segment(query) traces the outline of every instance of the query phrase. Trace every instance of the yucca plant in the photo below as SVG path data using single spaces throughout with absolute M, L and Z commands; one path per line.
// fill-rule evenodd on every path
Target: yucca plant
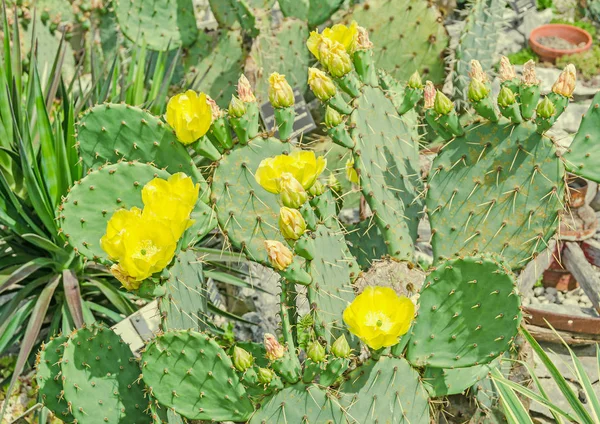
M 547 369 L 554 382 L 572 409 L 572 412 L 567 412 L 556 404 L 556 399 L 550 398 L 532 368 L 525 363 L 537 392 L 506 378 L 497 370 L 492 371 L 492 377 L 500 398 L 509 424 L 533 424 L 532 418 L 520 400 L 517 394 L 530 399 L 548 408 L 557 424 L 573 422 L 585 424 L 592 424 L 600 422 L 600 400 L 594 390 L 591 379 L 584 368 L 581 361 L 560 335 L 556 334 L 559 338 L 571 356 L 571 365 L 570 370 L 576 380 L 582 388 L 587 402 L 582 401 L 578 394 L 567 381 L 567 377 L 563 376 L 552 360 L 530 333 L 522 326 L 521 332 L 527 342 L 531 344 L 533 350 Z M 600 352 L 596 346 L 599 369 L 598 377 L 600 377 Z

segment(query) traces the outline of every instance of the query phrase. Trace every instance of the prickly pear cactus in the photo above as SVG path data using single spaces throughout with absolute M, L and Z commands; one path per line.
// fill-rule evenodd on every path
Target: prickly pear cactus
M 283 0 L 278 0 L 282 12 L 284 16 L 297 18 L 308 22 L 309 27 L 315 27 L 327 21 L 343 4 L 343 0 L 311 0 L 305 1 Z
M 375 44 L 374 56 L 377 67 L 388 72 L 397 79 L 405 81 L 416 71 L 437 83 L 443 82 L 445 72 L 445 66 L 442 54 L 448 45 L 448 37 L 443 24 L 443 18 L 433 3 L 425 0 L 369 0 L 363 3 L 356 4 L 343 19 L 346 24 L 354 20 L 367 29 L 371 40 Z
M 150 50 L 163 51 L 191 45 L 196 39 L 198 33 L 192 0 L 163 0 L 155 1 L 116 0 L 113 2 L 115 12 L 120 28 L 124 35 L 137 45 L 146 45 Z

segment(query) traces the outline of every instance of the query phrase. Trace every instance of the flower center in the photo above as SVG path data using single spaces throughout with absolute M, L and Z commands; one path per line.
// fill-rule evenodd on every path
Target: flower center
M 139 259 L 143 258 L 147 259 L 152 256 L 159 252 L 159 248 L 153 244 L 151 240 L 141 240 L 138 246 L 138 251 L 133 256 Z
M 373 328 L 379 331 L 385 332 L 389 331 L 393 324 L 390 319 L 386 314 L 381 311 L 369 311 L 365 317 L 365 325 Z
M 379 327 L 381 327 L 383 324 L 382 320 L 377 320 L 376 326 L 377 325 Z

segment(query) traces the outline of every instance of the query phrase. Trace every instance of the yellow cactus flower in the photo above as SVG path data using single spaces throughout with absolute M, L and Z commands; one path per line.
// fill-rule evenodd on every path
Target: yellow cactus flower
M 394 290 L 388 287 L 379 287 L 369 286 L 344 310 L 343 318 L 351 333 L 357 336 L 367 345 L 374 350 L 395 345 L 399 342 L 399 337 L 407 333 L 414 317 L 415 307 L 411 300 L 404 296 L 399 297 Z
M 293 255 L 289 248 L 288 248 L 279 241 L 271 240 L 265 240 L 265 246 L 267 250 L 268 258 L 269 262 L 273 268 L 283 271 L 291 264 L 293 259 Z
M 341 44 L 348 53 L 351 54 L 355 51 L 357 42 L 358 32 L 358 25 L 354 20 L 350 26 L 339 24 L 334 25 L 330 28 L 325 28 L 321 34 L 316 31 L 312 31 L 307 42 L 307 46 L 309 50 L 318 60 L 320 59 L 319 46 L 323 38 L 326 38 Z
M 346 176 L 347 180 L 353 183 L 358 185 L 359 183 L 359 178 L 358 174 L 354 168 L 354 159 L 352 156 L 351 158 L 347 160 L 345 166 Z
M 281 207 L 280 210 L 279 221 L 278 221 L 280 230 L 285 239 L 297 240 L 303 235 L 306 230 L 306 223 L 302 215 L 298 210 L 287 207 Z
M 268 94 L 269 100 L 274 108 L 280 108 L 289 107 L 294 104 L 294 96 L 292 88 L 286 80 L 284 75 L 274 72 L 269 76 L 269 85 Z
M 184 93 L 180 93 L 170 99 L 167 106 L 166 119 L 169 124 L 175 131 L 177 138 L 184 145 L 191 144 L 206 134 L 212 123 L 212 109 L 204 93 L 197 94 L 194 90 L 188 90 Z
M 194 221 L 190 219 L 190 215 L 196 204 L 198 199 L 200 185 L 193 183 L 192 179 L 183 173 L 177 173 L 172 175 L 166 180 L 159 178 L 155 178 L 146 184 L 142 190 L 142 199 L 144 203 L 143 215 L 153 219 L 164 221 L 171 229 L 174 237 L 177 240 L 181 237 L 184 231 L 192 225 Z
M 307 151 L 297 150 L 288 155 L 280 155 L 262 160 L 255 174 L 256 181 L 266 190 L 272 193 L 276 194 L 280 193 L 279 182 L 283 173 L 290 173 L 302 186 L 306 190 L 310 188 L 325 168 L 327 163 L 326 159 L 320 156 L 316 157 L 313 151 Z
M 131 210 L 121 209 L 113 213 L 107 224 L 106 233 L 100 240 L 101 247 L 112 260 L 117 260 L 123 256 L 124 252 L 123 239 L 124 235 L 128 228 L 140 225 L 142 214 L 142 210 L 134 206 Z
M 330 74 L 335 77 L 342 77 L 353 69 L 353 65 L 350 56 L 344 48 L 342 44 L 324 37 L 319 45 L 319 60 L 327 69 Z
M 308 68 L 308 83 L 311 89 L 317 98 L 322 101 L 327 101 L 337 93 L 336 86 L 326 73 L 316 68 Z

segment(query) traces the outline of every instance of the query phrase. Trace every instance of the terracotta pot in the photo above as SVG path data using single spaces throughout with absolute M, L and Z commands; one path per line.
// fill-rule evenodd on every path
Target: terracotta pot
M 579 208 L 584 205 L 588 189 L 588 184 L 586 180 L 580 177 L 569 174 L 567 181 L 567 189 L 569 193 L 569 206 L 572 208 Z
M 569 271 L 550 268 L 544 271 L 543 276 L 542 283 L 544 287 L 553 287 L 561 291 L 570 291 L 575 289 L 580 286 L 572 274 Z
M 547 24 L 535 28 L 530 34 L 529 43 L 533 51 L 538 54 L 543 61 L 548 61 L 553 62 L 560 56 L 580 53 L 589 50 L 592 44 L 592 37 L 588 32 L 580 28 L 571 25 L 561 24 Z M 577 45 L 584 43 L 586 44 L 582 47 L 567 50 L 550 48 L 540 44 L 537 40 L 542 37 L 549 37 L 551 36 L 558 37 Z

